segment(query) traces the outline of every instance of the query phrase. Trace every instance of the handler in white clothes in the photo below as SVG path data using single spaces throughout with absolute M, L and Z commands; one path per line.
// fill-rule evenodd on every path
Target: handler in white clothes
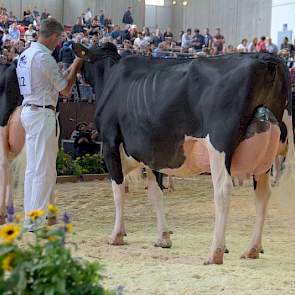
M 25 176 L 24 195 L 24 207 L 26 218 L 24 226 L 31 230 L 38 228 L 43 220 L 39 220 L 38 224 L 31 224 L 28 220 L 27 213 L 33 210 L 38 209 L 46 210 L 50 197 L 53 193 L 54 188 L 56 181 L 56 160 L 58 149 L 58 140 L 59 132 L 57 124 L 56 109 L 59 91 L 62 95 L 69 96 L 76 79 L 76 75 L 81 66 L 81 59 L 76 59 L 65 77 L 60 72 L 57 63 L 51 55 L 58 43 L 64 27 L 52 17 L 42 21 L 39 36 L 38 42 L 32 42 L 31 46 L 21 54 L 18 61 L 17 72 L 18 80 L 21 92 L 24 97 L 21 118 L 22 124 L 26 133 L 26 144 L 27 164 Z

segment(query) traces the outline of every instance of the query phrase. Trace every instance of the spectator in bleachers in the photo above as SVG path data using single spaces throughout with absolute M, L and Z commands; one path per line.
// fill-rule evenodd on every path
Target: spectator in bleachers
M 257 52 L 266 52 L 266 46 L 265 42 L 266 38 L 265 36 L 262 36 L 258 42 L 257 45 Z
M 31 23 L 28 27 L 28 30 L 25 32 L 24 37 L 25 41 L 27 42 L 31 42 L 33 39 L 33 34 L 37 32 L 33 29 L 33 25 Z
M 164 36 L 164 40 L 165 42 L 166 38 L 173 38 L 173 34 L 171 30 L 172 29 L 168 27 L 165 31 L 163 35 Z
M 99 35 L 100 27 L 98 21 L 99 20 L 93 19 L 92 23 L 90 27 L 90 31 L 89 29 L 88 33 L 90 36 L 95 35 Z
M 184 34 L 184 31 L 180 31 L 178 34 L 178 39 L 176 41 L 176 45 L 180 47 L 182 42 L 182 38 Z
M 134 22 L 132 15 L 132 8 L 133 7 L 129 6 L 126 12 L 125 12 L 123 16 L 122 23 L 127 24 L 128 24 L 132 25 Z
M 167 43 L 163 42 L 161 43 L 160 43 L 158 47 L 153 50 L 152 56 L 158 58 L 164 58 L 170 56 L 170 54 L 168 51 L 167 53 L 166 44 Z
M 112 19 L 110 15 L 109 17 L 105 18 L 104 25 L 104 27 L 111 27 L 112 25 Z
M 143 34 L 145 41 L 146 41 L 150 43 L 152 43 L 152 36 L 148 27 L 144 27 Z
M 98 48 L 99 46 L 99 42 L 98 37 L 97 35 L 93 35 L 90 41 L 90 48 Z
M 145 40 L 142 32 L 138 32 L 138 36 L 134 41 L 134 47 L 138 49 L 143 49 L 148 43 L 149 42 Z
M 24 15 L 23 22 L 21 22 L 25 25 L 23 26 L 30 26 L 28 25 L 33 24 L 33 21 L 34 19 L 30 10 L 28 8 L 25 12 L 24 10 Z
M 206 28 L 204 34 L 204 43 L 205 47 L 210 48 L 212 47 L 213 39 L 212 34 L 211 36 L 209 28 Z
M 286 50 L 289 54 L 290 55 L 292 55 L 293 57 L 294 47 L 290 42 L 289 44 L 289 40 L 288 37 L 285 37 L 280 49 L 282 50 Z
M 248 41 L 245 37 L 244 40 L 243 38 L 241 42 L 237 47 L 237 51 L 240 52 L 248 52 Z
M 160 30 L 161 29 L 156 29 L 155 33 L 153 34 L 152 41 L 156 48 L 157 47 L 158 47 L 159 44 L 164 41 L 163 35 L 162 34 Z
M 216 34 L 214 35 L 213 42 L 213 47 L 215 47 L 217 51 L 218 54 L 221 54 L 223 52 L 223 48 L 225 41 L 224 37 L 221 33 L 221 29 L 220 28 L 216 28 Z
M 132 50 L 131 52 L 132 45 L 130 41 L 128 40 L 124 40 L 123 43 L 123 48 L 121 49 L 119 49 L 119 55 L 120 53 L 121 57 L 125 57 L 131 55 L 132 55 Z
M 11 40 L 15 40 L 16 41 L 20 40 L 20 31 L 17 27 L 17 23 L 15 21 L 10 27 L 8 31 L 9 35 L 11 38 Z
M 3 45 L 4 47 L 7 42 L 8 42 L 9 44 L 12 39 L 10 35 L 9 36 L 9 31 L 10 30 L 6 29 L 5 28 L 3 37 L 2 39 Z
M 9 29 L 9 24 L 8 17 L 7 15 L 3 15 L 1 16 L 0 14 L 0 28 L 5 29 Z
M 235 52 L 235 49 L 233 45 L 229 45 L 225 48 L 225 52 L 223 53 L 227 54 L 231 54 Z
M 102 10 L 100 10 L 99 20 L 95 19 L 98 21 L 99 21 L 100 26 L 103 28 L 104 27 L 105 19 L 104 11 Z
M 269 37 L 267 38 L 266 39 L 266 51 L 270 53 L 277 54 L 278 52 L 278 47 L 273 43 L 271 38 Z
M 192 43 L 192 31 L 189 27 L 189 29 L 187 29 L 187 32 L 183 34 L 182 39 L 181 47 L 186 51 L 191 47 Z
M 120 30 L 120 27 L 117 25 L 115 25 L 113 31 L 111 32 L 111 36 L 115 41 L 116 39 L 116 43 L 118 44 L 122 44 L 122 34 Z
M 202 51 L 202 49 L 205 44 L 205 40 L 204 36 L 200 34 L 200 30 L 199 29 L 195 29 L 194 34 L 192 38 L 192 45 L 195 51 L 198 52 Z
M 40 17 L 40 14 L 38 10 L 37 6 L 35 6 L 33 12 L 32 10 L 32 15 L 34 19 L 37 19 L 37 17 Z
M 73 34 L 79 33 L 83 33 L 84 31 L 84 25 L 82 19 L 82 17 L 78 17 L 77 20 L 76 24 L 73 26 L 72 31 Z
M 86 10 L 84 20 L 85 18 L 85 24 L 87 27 L 91 25 L 92 17 L 92 13 L 90 8 L 87 8 Z
M 253 38 L 252 42 L 249 43 L 248 48 L 248 52 L 257 52 L 257 48 L 258 38 L 256 37 L 254 38 Z
M 45 8 L 41 15 L 41 20 L 46 19 L 49 17 L 49 14 Z
M 70 47 L 70 42 L 65 42 L 59 53 L 59 58 L 57 59 L 61 62 L 62 62 L 64 72 L 65 71 L 70 67 L 73 62 L 75 58 L 75 56 L 71 48 Z

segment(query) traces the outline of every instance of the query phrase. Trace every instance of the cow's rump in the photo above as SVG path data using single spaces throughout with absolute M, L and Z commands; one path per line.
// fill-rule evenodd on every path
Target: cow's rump
M 0 79 L 0 126 L 3 127 L 7 125 L 10 116 L 22 102 L 22 97 L 20 94 L 17 78 L 16 71 L 16 65 L 14 62 L 9 65 L 0 65 L 0 70 L 1 74 Z

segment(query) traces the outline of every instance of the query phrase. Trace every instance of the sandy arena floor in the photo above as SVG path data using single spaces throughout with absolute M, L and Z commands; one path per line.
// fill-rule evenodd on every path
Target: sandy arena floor
M 89 259 L 99 260 L 104 266 L 104 285 L 112 289 L 119 285 L 124 285 L 126 294 L 187 294 L 191 295 L 200 294 L 239 294 L 260 295 L 295 294 L 295 216 L 286 215 L 274 199 L 270 204 L 264 232 L 264 247 L 265 253 L 260 260 L 240 260 L 239 257 L 249 244 L 253 229 L 255 209 L 253 199 L 252 187 L 248 184 L 241 188 L 234 189 L 227 232 L 227 246 L 231 252 L 225 256 L 225 263 L 221 266 L 202 266 L 207 255 L 213 232 L 213 202 L 211 181 L 209 176 L 201 176 L 194 180 L 177 180 L 175 184 L 176 192 L 165 194 L 165 202 L 168 222 L 172 231 L 173 248 L 169 249 L 154 248 L 153 243 L 156 239 L 156 224 L 155 215 L 149 202 L 143 185 L 137 188 L 131 187 L 131 191 L 126 200 L 125 218 L 128 236 L 126 240 L 128 244 L 121 247 L 110 247 L 106 242 L 108 236 L 111 232 L 114 221 L 114 207 L 110 185 L 109 181 L 57 185 L 57 191 L 58 199 L 57 203 L 61 210 L 69 212 L 73 218 L 76 234 L 73 238 L 78 244 L 80 249 L 78 254 Z M 17 206 L 20 210 L 21 199 L 17 199 Z

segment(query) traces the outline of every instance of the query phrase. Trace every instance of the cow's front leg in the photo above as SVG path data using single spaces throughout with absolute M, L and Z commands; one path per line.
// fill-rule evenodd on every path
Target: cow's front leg
M 262 245 L 262 234 L 267 208 L 267 206 L 271 192 L 270 185 L 270 180 L 269 173 L 258 176 L 256 181 L 254 178 L 255 201 L 256 205 L 256 220 L 254 233 L 249 248 L 242 254 L 241 258 L 258 259 L 260 253 L 264 253 Z
M 210 165 L 214 191 L 215 215 L 215 223 L 213 240 L 209 254 L 208 261 L 204 264 L 223 264 L 223 259 L 225 248 L 225 232 L 226 226 L 230 203 L 230 199 L 231 193 L 233 186 L 232 179 L 227 170 L 225 164 L 225 158 L 224 153 L 221 153 L 216 150 L 210 145 L 209 150 Z
M 7 129 L 2 127 L 0 127 L 0 225 L 5 223 L 6 209 L 6 197 L 8 181 L 8 171 L 9 167 L 8 156 L 7 135 Z
M 126 234 L 123 217 L 124 213 L 124 193 L 125 187 L 120 154 L 119 149 L 119 145 L 117 144 L 115 139 L 113 139 L 114 143 L 112 145 L 105 140 L 103 148 L 105 162 L 111 178 L 112 182 L 112 186 L 113 194 L 115 205 L 115 223 L 113 231 L 111 236 L 109 240 L 109 244 L 114 245 L 124 245 L 124 237 Z
M 168 248 L 172 247 L 172 243 L 170 237 L 170 232 L 169 232 L 165 216 L 163 202 L 163 193 L 158 183 L 155 174 L 151 171 L 153 170 L 149 170 L 147 171 L 148 181 L 148 196 L 156 212 L 157 219 L 158 239 L 154 245 L 157 247 Z

